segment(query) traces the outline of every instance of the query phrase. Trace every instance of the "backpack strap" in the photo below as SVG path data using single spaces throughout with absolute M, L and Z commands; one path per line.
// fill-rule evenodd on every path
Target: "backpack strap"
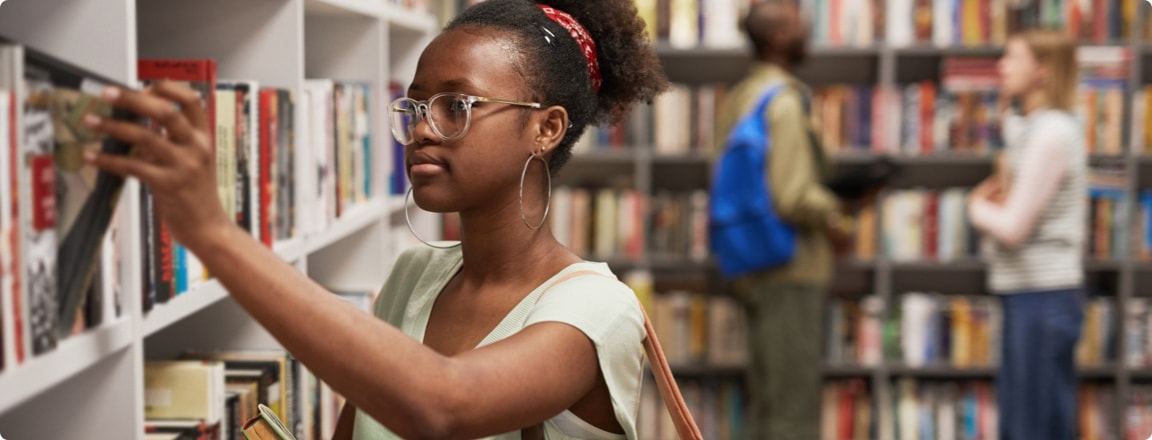
M 681 440 L 702 440 L 702 435 L 691 414 L 683 398 L 674 378 L 647 313 L 641 304 L 640 309 L 643 315 L 646 334 L 643 344 L 659 393 L 670 415 L 677 432 Z M 552 282 L 545 290 L 576 277 L 587 275 L 593 275 L 616 280 L 604 274 L 590 270 L 580 270 L 565 275 Z M 537 304 L 540 299 L 542 295 L 537 298 Z

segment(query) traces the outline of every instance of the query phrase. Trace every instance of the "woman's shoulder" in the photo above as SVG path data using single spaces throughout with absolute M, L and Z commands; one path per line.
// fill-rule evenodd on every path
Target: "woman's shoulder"
M 1082 123 L 1081 118 L 1069 111 L 1054 109 L 1049 109 L 1037 112 L 1033 120 L 1036 129 L 1045 132 L 1052 130 L 1059 132 L 1065 132 L 1077 130 Z
M 638 341 L 643 335 L 644 314 L 633 290 L 614 275 L 604 263 L 581 262 L 573 265 L 560 274 L 560 281 L 549 287 L 541 296 L 529 318 L 529 323 L 548 321 L 558 321 L 568 323 L 583 331 L 598 344 L 611 337 L 632 336 Z
M 417 286 L 428 277 L 450 276 L 452 268 L 459 263 L 461 256 L 459 247 L 440 249 L 422 245 L 405 249 L 397 257 L 389 275 L 378 296 L 375 308 L 375 314 L 395 324 L 401 316 L 396 314 L 402 312 Z

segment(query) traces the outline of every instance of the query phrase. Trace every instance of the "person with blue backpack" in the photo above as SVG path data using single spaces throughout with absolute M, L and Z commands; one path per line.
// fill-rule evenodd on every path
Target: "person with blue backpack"
M 839 198 L 823 184 L 830 170 L 824 152 L 810 124 L 808 88 L 789 72 L 805 59 L 808 30 L 793 2 L 767 2 L 753 3 L 741 24 L 755 51 L 755 60 L 747 76 L 732 88 L 716 120 L 717 146 L 722 148 L 714 164 L 710 209 L 710 245 L 722 272 L 745 307 L 749 328 L 748 388 L 751 393 L 743 436 L 750 439 L 819 439 L 821 407 L 823 309 L 832 278 L 834 249 L 848 242 L 852 225 Z

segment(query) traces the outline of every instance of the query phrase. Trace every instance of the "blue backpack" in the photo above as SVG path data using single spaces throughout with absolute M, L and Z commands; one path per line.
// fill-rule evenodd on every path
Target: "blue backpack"
M 783 87 L 777 84 L 768 87 L 754 111 L 740 119 L 726 138 L 725 147 L 715 165 L 710 193 L 709 216 L 709 244 L 724 276 L 732 277 L 781 266 L 792 260 L 795 250 L 796 234 L 793 227 L 783 222 L 773 209 L 765 173 L 770 139 L 764 116 L 767 106 Z

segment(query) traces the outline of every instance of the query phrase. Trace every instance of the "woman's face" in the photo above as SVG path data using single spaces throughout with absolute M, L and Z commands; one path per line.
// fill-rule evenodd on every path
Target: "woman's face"
M 998 63 L 998 67 L 1001 78 L 1001 92 L 1009 97 L 1019 97 L 1033 90 L 1041 87 L 1047 81 L 1046 71 L 1037 60 L 1028 45 L 1021 38 L 1012 38 L 1007 42 L 1004 53 Z
M 436 212 L 467 211 L 472 205 L 501 203 L 493 197 L 510 197 L 513 203 L 523 165 L 534 145 L 532 131 L 523 112 L 532 110 L 508 104 L 475 102 L 472 107 L 470 127 L 463 137 L 447 140 L 440 139 L 426 121 L 419 121 L 414 130 L 415 141 L 405 147 L 406 168 L 414 189 L 414 195 L 421 208 Z M 422 53 L 407 97 L 418 100 L 425 100 L 439 93 L 452 92 L 482 97 L 516 101 L 528 101 L 524 80 L 514 67 L 518 57 L 513 39 L 496 31 L 473 28 L 450 30 L 437 37 Z

